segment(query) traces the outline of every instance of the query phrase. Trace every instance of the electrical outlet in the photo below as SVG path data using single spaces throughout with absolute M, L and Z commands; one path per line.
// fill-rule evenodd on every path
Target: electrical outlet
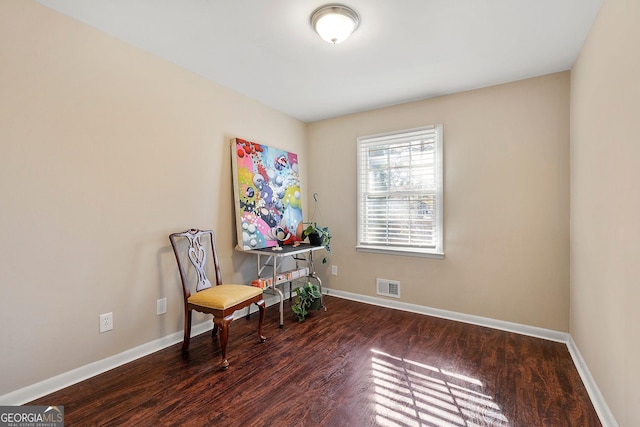
M 331 268 L 331 275 L 336 276 L 338 275 L 338 266 L 336 265 L 332 265 Z
M 113 314 L 112 312 L 100 315 L 100 333 L 101 333 L 112 330 L 113 328 Z
M 157 299 L 157 315 L 165 314 L 167 311 L 167 298 Z

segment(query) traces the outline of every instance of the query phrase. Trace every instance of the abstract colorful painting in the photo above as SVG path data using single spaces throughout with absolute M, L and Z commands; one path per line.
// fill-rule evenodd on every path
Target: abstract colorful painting
M 231 144 L 238 245 L 243 250 L 257 249 L 290 244 L 302 239 L 301 236 L 303 227 L 298 158 L 296 154 L 234 137 Z

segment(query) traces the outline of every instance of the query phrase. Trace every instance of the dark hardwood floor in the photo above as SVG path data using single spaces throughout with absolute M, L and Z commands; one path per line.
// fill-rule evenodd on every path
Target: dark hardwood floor
M 265 343 L 257 343 L 257 317 L 235 320 L 230 327 L 228 354 L 230 366 L 227 371 L 217 371 L 220 354 L 218 341 L 208 333 L 192 338 L 189 356 L 182 356 L 178 344 L 47 396 L 30 403 L 34 405 L 64 405 L 66 426 L 110 425 L 251 426 L 537 426 L 597 426 L 601 425 L 565 344 L 331 297 L 326 297 L 327 311 L 316 311 L 304 324 L 287 317 L 283 329 L 278 328 L 277 307 L 266 308 Z

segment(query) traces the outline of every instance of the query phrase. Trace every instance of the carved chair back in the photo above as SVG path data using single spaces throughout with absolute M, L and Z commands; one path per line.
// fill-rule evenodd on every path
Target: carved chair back
M 196 292 L 209 288 L 213 286 L 209 277 L 215 278 L 215 285 L 222 284 L 222 279 L 217 254 L 215 250 L 215 239 L 213 231 L 207 230 L 190 229 L 184 232 L 171 234 L 170 239 L 176 258 L 183 287 L 183 293 L 185 301 L 191 296 L 192 289 Z

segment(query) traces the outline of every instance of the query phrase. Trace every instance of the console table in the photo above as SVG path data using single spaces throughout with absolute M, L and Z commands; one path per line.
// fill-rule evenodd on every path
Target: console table
M 283 328 L 283 309 L 284 293 L 276 286 L 290 282 L 298 278 L 307 277 L 316 281 L 320 290 L 322 306 L 324 307 L 324 302 L 322 298 L 322 283 L 319 277 L 315 273 L 313 265 L 313 255 L 315 251 L 326 249 L 322 246 L 314 246 L 307 243 L 302 243 L 297 246 L 289 245 L 283 246 L 279 249 L 270 248 L 243 250 L 244 252 L 253 254 L 257 256 L 257 274 L 258 278 L 261 282 L 263 289 L 273 289 L 279 296 L 279 304 L 280 320 L 279 327 Z M 292 257 L 296 262 L 296 268 L 299 260 L 306 264 L 301 268 L 285 271 L 281 271 L 282 262 L 288 257 Z M 272 268 L 272 274 L 268 277 L 262 274 L 267 266 Z

